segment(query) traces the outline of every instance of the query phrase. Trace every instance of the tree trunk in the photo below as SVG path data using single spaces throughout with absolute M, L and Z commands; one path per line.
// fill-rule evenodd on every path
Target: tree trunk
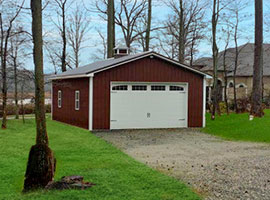
M 194 66 L 193 65 L 194 53 L 195 40 L 196 34 L 196 29 L 195 27 L 192 33 L 192 37 L 190 51 L 190 67 Z
M 108 0 L 107 15 L 108 20 L 107 25 L 107 58 L 109 58 L 113 57 L 114 53 L 113 51 L 115 40 L 115 30 L 114 13 L 114 0 Z
M 184 63 L 185 46 L 184 41 L 184 15 L 183 0 L 179 0 L 180 11 L 179 28 L 179 54 L 178 58 L 180 63 Z
M 21 86 L 21 105 L 22 115 L 23 125 L 25 122 L 25 113 L 23 101 L 24 99 L 24 81 L 23 84 Z
M 218 50 L 216 42 L 216 29 L 218 17 L 218 15 L 216 12 L 217 3 L 216 0 L 214 0 L 213 3 L 212 23 L 212 44 L 213 62 L 213 105 L 211 119 L 213 120 L 215 119 L 215 115 L 218 102 L 217 101 L 217 93 L 218 95 L 217 88 L 217 68 L 218 54 Z
M 148 0 L 148 14 L 147 23 L 147 27 L 145 39 L 145 51 L 149 51 L 150 37 L 151 28 L 152 12 L 152 0 Z
M 263 65 L 263 1 L 261 0 L 255 0 L 255 42 L 254 57 L 253 78 L 252 102 L 250 114 L 251 115 L 255 117 L 261 117 L 264 115 L 262 107 L 262 93 Z
M 66 26 L 65 11 L 65 4 L 61 5 L 63 6 L 62 9 L 62 29 L 63 27 L 62 34 L 63 47 L 62 51 L 61 64 L 62 72 L 65 72 L 66 70 L 66 47 L 67 43 L 66 36 Z
M 10 31 L 11 27 L 9 27 L 7 31 L 6 36 L 5 35 L 3 27 L 2 15 L 0 16 L 1 28 L 1 53 L 1 60 L 2 78 L 2 109 L 3 113 L 2 120 L 2 129 L 6 129 L 7 127 L 7 82 L 6 65 L 8 42 Z
M 42 0 L 31 0 L 32 24 L 32 32 L 34 48 L 33 49 L 33 56 L 35 67 L 35 108 L 36 130 L 36 145 L 32 146 L 30 151 L 25 175 L 24 186 L 24 192 L 35 189 L 44 188 L 49 182 L 53 180 L 54 175 L 55 171 L 55 160 L 52 152 L 48 145 L 48 139 L 46 127 L 45 109 L 44 102 L 44 86 L 43 63 L 43 50 L 42 27 Z
M 17 73 L 17 68 L 16 55 L 13 62 L 14 66 L 14 85 L 15 89 L 14 87 L 15 91 L 13 92 L 15 92 L 14 96 L 15 102 L 15 119 L 19 119 L 19 112 L 18 97 L 18 88 Z
M 226 58 L 228 43 L 227 43 L 224 51 L 223 60 L 224 77 L 224 101 L 225 101 L 226 111 L 227 115 L 229 115 L 229 108 L 228 104 L 227 91 L 227 87 L 228 83 L 227 74 L 226 59 Z
M 5 61 L 4 57 L 3 60 L 1 64 L 2 64 L 2 108 L 3 112 L 2 121 L 2 129 L 6 129 L 7 127 L 7 90 L 6 73 L 6 65 L 4 59 Z
M 239 54 L 238 45 L 238 24 L 239 22 L 238 11 L 236 11 L 236 22 L 234 30 L 235 31 L 234 34 L 235 50 L 235 56 L 234 65 L 233 80 L 234 84 L 233 85 L 234 101 L 234 108 L 236 113 L 239 113 L 237 102 L 237 98 L 236 85 L 236 75 L 238 64 L 238 58 Z

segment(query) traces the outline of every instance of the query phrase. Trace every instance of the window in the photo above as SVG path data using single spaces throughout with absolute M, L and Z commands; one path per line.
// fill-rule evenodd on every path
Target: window
M 230 82 L 229 84 L 229 88 L 235 87 L 234 86 L 233 82 Z
M 239 88 L 244 88 L 244 85 L 239 85 Z
M 58 90 L 58 108 L 61 108 L 62 106 L 62 91 L 60 90 Z
M 240 83 L 238 87 L 241 88 L 245 88 L 245 84 L 241 83 L 241 85 Z
M 132 88 L 133 91 L 146 91 L 147 90 L 147 86 L 145 85 L 133 85 Z
M 170 91 L 184 91 L 184 87 L 178 86 L 170 86 Z
M 127 91 L 128 90 L 128 86 L 126 85 L 119 85 L 117 86 L 113 86 L 112 89 L 114 91 Z
M 75 110 L 79 110 L 80 108 L 80 91 L 76 90 L 75 93 Z
M 166 87 L 163 85 L 152 85 L 151 88 L 152 91 L 165 91 Z

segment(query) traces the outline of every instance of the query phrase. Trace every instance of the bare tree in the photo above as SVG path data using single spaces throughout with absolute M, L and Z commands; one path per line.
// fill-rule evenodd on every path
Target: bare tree
M 17 2 L 8 2 L 9 6 L 15 7 L 16 9 L 8 16 L 4 18 L 2 13 L 0 13 L 0 28 L 1 32 L 0 43 L 0 55 L 1 59 L 2 79 L 2 104 L 3 114 L 2 125 L 2 129 L 6 129 L 7 127 L 7 59 L 9 47 L 9 41 L 12 36 L 13 25 L 20 13 L 24 3 L 24 0 L 23 0 L 21 4 L 18 7 Z
M 102 41 L 103 51 L 101 51 L 103 55 L 103 59 L 106 59 L 107 45 L 105 37 L 101 32 L 102 31 L 98 31 L 98 33 Z
M 137 33 L 136 30 L 137 23 L 145 16 L 145 12 L 147 5 L 147 1 L 145 0 L 120 0 L 118 1 L 117 1 L 116 5 L 120 5 L 115 7 L 115 22 L 120 28 L 123 34 L 125 40 L 126 46 L 130 48 L 132 43 L 133 42 L 137 40 L 141 33 Z M 103 15 L 101 17 L 105 20 L 107 20 L 106 15 L 107 17 L 108 0 L 103 0 L 101 1 L 96 1 L 96 4 L 95 4 L 97 12 L 98 12 Z M 144 30 L 145 34 L 146 30 Z
M 234 66 L 233 75 L 233 79 L 234 85 L 233 83 L 234 103 L 234 108 L 236 113 L 238 113 L 239 112 L 237 104 L 237 100 L 236 83 L 236 75 L 238 67 L 238 59 L 240 51 L 239 46 L 238 48 L 239 30 L 239 26 L 241 21 L 244 21 L 244 17 L 246 16 L 242 16 L 240 12 L 244 9 L 246 8 L 247 4 L 245 1 L 246 0 L 236 0 L 232 2 L 228 8 L 231 14 L 232 14 L 230 17 L 230 22 L 229 22 L 233 28 L 234 32 L 233 37 L 235 48 Z
M 72 49 L 73 53 L 73 58 L 71 58 L 72 62 L 74 63 L 76 68 L 78 68 L 80 63 L 80 52 L 83 47 L 83 42 L 85 41 L 85 37 L 90 27 L 90 22 L 87 18 L 86 14 L 84 10 L 82 10 L 83 7 L 77 4 L 76 7 L 69 20 L 69 24 L 67 30 L 68 42 Z
M 147 26 L 145 40 L 145 51 L 149 51 L 150 37 L 151 29 L 152 13 L 152 0 L 148 0 L 148 13 L 147 22 Z
M 212 92 L 213 100 L 211 116 L 211 119 L 214 120 L 215 118 L 216 108 L 219 112 L 219 102 L 218 98 L 219 94 L 218 79 L 218 73 L 217 75 L 218 69 L 218 60 L 219 52 L 217 44 L 217 27 L 219 22 L 219 18 L 222 10 L 223 10 L 229 5 L 231 1 L 229 0 L 224 1 L 220 0 L 213 0 L 212 14 L 211 23 L 212 33 L 211 38 L 212 48 L 213 68 L 213 90 Z
M 109 58 L 113 57 L 114 54 L 113 49 L 115 45 L 115 15 L 114 4 L 114 0 L 108 0 L 107 7 L 107 58 Z
M 196 47 L 199 42 L 203 37 L 203 31 L 205 27 L 204 15 L 205 17 L 205 3 L 201 0 L 190 0 L 192 1 L 183 0 L 175 1 L 170 1 L 165 3 L 170 9 L 171 11 L 165 24 L 166 29 L 162 33 L 164 42 L 162 42 L 164 47 L 168 46 L 170 49 L 166 48 L 164 52 L 169 51 L 175 54 L 172 58 L 176 58 L 183 63 L 189 59 L 192 64 L 194 55 L 196 51 Z M 172 40 L 177 44 L 177 48 L 176 46 L 170 44 Z M 167 40 L 169 34 L 173 39 Z
M 133 43 L 141 45 L 140 47 L 143 47 L 143 51 L 146 51 L 146 37 L 149 37 L 149 41 L 154 38 L 146 34 L 150 28 L 149 34 L 154 31 L 162 29 L 164 27 L 153 27 L 148 24 L 153 22 L 147 19 L 149 18 L 151 13 L 151 20 L 152 18 L 152 2 L 149 4 L 148 0 L 116 0 L 115 3 L 115 24 L 119 27 L 123 34 L 124 39 L 126 46 L 130 48 Z M 95 0 L 95 6 L 94 10 L 99 13 L 101 18 L 106 21 L 109 19 L 107 18 L 108 14 L 107 12 L 108 6 L 108 0 Z M 132 48 L 133 50 L 137 50 L 133 47 Z M 149 47 L 150 41 L 148 45 L 148 49 Z
M 44 86 L 43 63 L 43 49 L 42 26 L 42 0 L 31 0 L 32 24 L 33 46 L 33 58 L 35 66 L 35 108 L 36 130 L 36 144 L 32 146 L 30 151 L 25 175 L 24 186 L 24 191 L 27 191 L 40 188 L 44 188 L 49 182 L 53 180 L 54 175 L 55 171 L 55 164 L 56 162 L 52 151 L 48 145 L 48 137 L 46 127 L 45 109 L 44 102 Z
M 15 34 L 14 36 L 10 38 L 10 48 L 8 54 L 8 61 L 9 65 L 13 68 L 14 89 L 15 110 L 15 119 L 19 119 L 19 107 L 18 103 L 19 99 L 18 94 L 18 84 L 19 80 L 18 79 L 18 69 L 21 65 L 21 59 L 22 57 L 25 58 L 26 54 L 23 49 L 24 44 L 27 42 L 27 38 L 20 34 Z M 21 29 L 20 27 L 19 30 Z
M 253 78 L 252 102 L 251 110 L 250 112 L 250 119 L 254 118 L 252 117 L 251 116 L 257 117 L 261 117 L 264 115 L 262 105 L 262 95 L 263 75 L 263 0 L 255 0 L 255 42 L 254 57 Z
M 203 20 L 201 19 L 197 19 L 192 23 L 190 33 L 191 31 L 190 37 L 189 35 L 187 41 L 189 41 L 191 42 L 188 42 L 189 56 L 189 64 L 192 68 L 193 65 L 194 57 L 198 50 L 197 48 L 201 40 L 204 39 L 203 32 L 203 31 L 206 27 L 205 23 L 202 23 L 200 20 Z
M 140 0 L 142 1 L 136 0 L 120 0 L 120 7 L 116 12 L 115 21 L 117 25 L 121 28 L 126 44 L 127 47 L 130 48 L 132 43 L 133 42 L 138 38 L 141 33 L 135 33 L 136 24 L 140 19 L 144 17 L 145 13 L 146 5 L 146 0 Z
M 53 0 L 55 4 L 56 8 L 56 11 L 59 18 L 58 17 L 58 22 L 53 23 L 56 25 L 56 26 L 61 36 L 62 40 L 62 44 L 61 61 L 61 68 L 62 72 L 65 72 L 67 69 L 67 48 L 67 35 L 66 31 L 67 23 L 67 18 L 66 14 L 67 10 L 67 6 L 68 0 Z
M 228 79 L 227 74 L 228 70 L 226 60 L 227 53 L 229 44 L 231 39 L 232 31 L 230 25 L 231 24 L 227 24 L 227 25 L 226 29 L 223 29 L 223 31 L 225 34 L 224 38 L 225 46 L 222 57 L 223 63 L 224 79 L 224 99 L 226 107 L 226 112 L 228 116 L 229 114 L 229 108 L 227 95 L 227 91 Z
M 97 61 L 102 60 L 107 58 L 107 39 L 105 33 L 104 33 L 100 30 L 96 30 L 96 32 L 97 32 L 100 39 L 101 40 L 97 40 L 94 44 L 94 46 L 97 46 L 96 50 L 91 56 L 92 60 L 93 60 Z M 101 44 L 101 48 L 100 46 Z
M 217 105 L 217 92 L 218 94 L 217 87 L 217 81 L 218 55 L 218 49 L 216 40 L 217 28 L 218 21 L 220 12 L 220 1 L 218 0 L 213 0 L 213 4 L 212 19 L 212 48 L 213 66 L 213 105 L 211 119 L 214 120 L 215 118 L 216 109 Z
M 50 42 L 44 42 L 44 46 L 47 54 L 47 56 L 51 64 L 53 65 L 54 69 L 54 74 L 57 74 L 58 69 L 59 65 L 60 62 L 61 64 L 61 57 L 57 52 L 55 48 L 56 47 L 52 45 L 54 44 L 50 44 Z
M 178 42 L 179 46 L 179 52 L 178 59 L 180 63 L 184 63 L 185 51 L 185 36 L 184 29 L 185 31 L 184 22 L 184 13 L 183 0 L 179 0 L 179 6 L 180 10 L 179 17 L 179 40 L 178 38 L 179 44 Z

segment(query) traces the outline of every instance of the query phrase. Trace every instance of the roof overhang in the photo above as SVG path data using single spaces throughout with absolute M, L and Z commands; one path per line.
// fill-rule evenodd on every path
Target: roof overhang
M 125 64 L 150 56 L 154 56 L 161 59 L 178 66 L 193 72 L 197 74 L 201 75 L 207 78 L 212 78 L 212 76 L 208 74 L 198 70 L 190 67 L 184 64 L 182 64 L 172 59 L 166 57 L 162 55 L 155 52 L 149 51 L 149 52 L 144 54 L 137 57 L 132 58 L 128 60 L 124 61 L 99 69 L 95 70 L 96 71 L 91 71 L 87 73 L 83 74 L 72 75 L 62 76 L 57 76 L 49 78 L 49 80 L 56 80 L 65 79 L 78 78 L 89 77 L 93 77 L 94 75 L 95 74 L 112 68 Z

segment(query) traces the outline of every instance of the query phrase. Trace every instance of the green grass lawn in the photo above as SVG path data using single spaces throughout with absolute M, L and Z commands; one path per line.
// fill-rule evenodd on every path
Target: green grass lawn
M 107 200 L 155 200 L 162 199 L 166 200 L 173 199 L 198 199 L 200 198 L 185 185 L 177 180 L 160 173 L 136 161 L 103 140 L 98 138 L 86 130 L 48 120 L 48 131 L 50 142 L 50 146 L 54 151 L 57 161 L 56 180 L 66 175 L 80 175 L 84 176 L 85 180 L 95 183 L 97 185 L 84 191 L 73 190 L 59 191 L 39 191 L 27 194 L 21 193 L 28 154 L 31 146 L 35 141 L 35 124 L 33 119 L 28 119 L 24 126 L 21 120 L 8 120 L 8 130 L 0 130 L 0 199 L 58 199 L 73 200 L 91 199 L 96 200 L 100 199 Z
M 226 139 L 233 140 L 249 141 L 256 142 L 263 142 L 270 143 L 270 110 L 265 110 L 265 116 L 262 118 L 256 118 L 252 121 L 249 121 L 249 113 L 237 114 L 233 113 L 229 115 L 225 114 L 221 116 L 217 116 L 215 120 L 211 120 L 209 112 L 207 115 L 206 120 L 206 127 L 202 129 L 203 132 L 222 137 Z

